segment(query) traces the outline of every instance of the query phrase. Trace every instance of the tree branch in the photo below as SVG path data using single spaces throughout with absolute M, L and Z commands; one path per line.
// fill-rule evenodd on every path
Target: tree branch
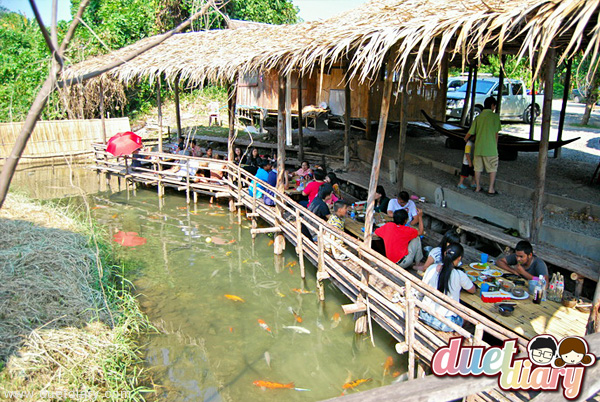
M 40 15 L 36 4 L 34 0 L 28 0 L 31 6 L 36 20 L 38 24 L 43 36 L 48 48 L 56 60 L 62 67 L 63 61 L 52 42 L 50 35 L 47 30 Z M 54 20 L 55 15 L 53 15 Z M 55 29 L 53 27 L 53 32 Z

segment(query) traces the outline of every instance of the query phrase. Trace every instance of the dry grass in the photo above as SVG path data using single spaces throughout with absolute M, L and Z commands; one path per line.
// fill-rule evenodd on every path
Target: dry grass
M 135 340 L 138 333 L 144 329 L 145 320 L 131 294 L 111 288 L 115 278 L 110 271 L 100 278 L 103 251 L 95 246 L 90 237 L 94 230 L 83 225 L 64 208 L 35 204 L 23 197 L 10 194 L 0 212 L 0 367 L 5 366 L 0 376 L 0 391 L 33 391 L 32 397 L 25 400 L 53 400 L 39 395 L 40 391 L 60 392 L 85 389 L 103 392 L 111 390 L 128 392 L 131 400 L 140 400 L 140 389 L 138 384 L 140 355 Z

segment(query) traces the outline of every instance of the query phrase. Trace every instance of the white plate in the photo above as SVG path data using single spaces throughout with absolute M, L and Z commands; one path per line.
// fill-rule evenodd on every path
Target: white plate
M 481 272 L 481 273 L 485 275 L 495 277 L 493 278 L 498 278 L 502 277 L 503 272 L 497 269 L 489 268 L 488 268 Z
M 512 299 L 517 300 L 524 300 L 528 298 L 529 296 L 528 292 L 526 290 L 524 294 L 524 295 L 520 297 L 518 297 L 514 295 L 511 293 L 511 295 Z
M 487 266 L 483 268 L 477 267 L 476 266 L 481 264 L 482 263 L 474 262 L 469 264 L 470 268 L 471 268 L 478 271 L 483 271 L 487 269 L 489 268 Z

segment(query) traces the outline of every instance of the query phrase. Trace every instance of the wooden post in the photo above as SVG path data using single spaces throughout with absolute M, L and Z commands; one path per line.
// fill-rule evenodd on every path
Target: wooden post
M 467 86 L 464 101 L 463 108 L 461 112 L 461 120 L 460 124 L 463 126 L 467 125 L 466 124 L 466 119 L 469 103 L 470 94 L 472 90 L 472 83 L 473 69 L 472 65 L 469 65 L 468 76 Z
M 319 299 L 320 301 L 324 301 L 324 287 L 322 282 L 319 278 L 319 273 L 322 273 L 324 270 L 324 265 L 323 256 L 324 252 L 323 237 L 323 228 L 321 223 L 319 221 L 318 242 L 318 261 L 317 268 L 318 272 L 317 274 L 318 276 L 316 285 Z
M 368 192 L 367 207 L 365 217 L 365 223 L 364 242 L 366 247 L 371 247 L 375 193 L 376 188 L 379 176 L 387 123 L 393 82 L 393 62 L 392 53 L 388 56 L 386 69 L 387 75 L 384 85 L 379 124 L 372 167 Z
M 182 133 L 181 128 L 180 107 L 179 94 L 179 85 L 180 77 L 181 76 L 177 75 L 174 81 L 174 90 L 175 110 L 176 114 L 177 134 L 178 138 L 176 139 L 178 140 Z
M 535 122 L 535 107 L 534 109 L 536 95 L 535 84 L 535 79 L 534 75 L 535 71 L 535 58 L 532 58 L 531 66 L 532 72 L 531 98 L 532 100 L 530 114 L 530 123 L 529 140 L 533 140 L 534 136 Z
M 408 357 L 408 379 L 410 380 L 414 379 L 415 371 L 415 364 L 414 341 L 414 321 L 415 319 L 414 302 L 412 294 L 411 284 L 408 280 L 405 284 L 405 298 L 407 305 L 406 313 L 405 318 L 405 340 L 408 347 L 409 356 Z
M 304 159 L 304 152 L 303 131 L 303 123 L 304 125 L 302 111 L 303 106 L 302 91 L 302 74 L 303 73 L 299 72 L 298 81 L 298 135 L 299 147 L 298 158 L 301 163 Z
M 558 128 L 557 141 L 561 141 L 563 132 L 566 113 L 566 108 L 569 94 L 570 86 L 570 82 L 572 71 L 572 58 L 569 58 L 567 62 L 567 68 L 566 75 L 564 83 L 564 87 L 563 98 L 559 120 Z M 561 147 L 557 147 L 554 151 L 554 158 L 560 157 L 561 153 Z
M 586 334 L 590 334 L 600 332 L 600 281 L 598 281 L 596 287 L 592 303 L 592 307 L 588 321 L 587 327 Z
M 446 120 L 447 97 L 448 83 L 448 67 L 449 69 L 448 53 L 444 53 L 442 60 L 440 78 L 441 76 L 438 87 L 438 96 L 442 95 L 441 96 L 438 106 L 439 115 L 437 118 L 442 121 Z
M 401 78 L 399 92 L 400 90 L 400 125 L 398 147 L 397 172 L 396 171 L 398 193 L 403 190 L 403 179 L 405 163 L 406 133 L 407 129 L 408 101 L 407 89 L 408 83 L 408 68 L 405 68 Z
M 346 169 L 349 165 L 350 158 L 349 149 L 349 138 L 351 126 L 351 98 L 350 81 L 348 77 L 348 67 L 345 72 L 347 76 L 345 86 L 345 111 L 344 144 L 344 166 Z
M 99 98 L 99 109 L 101 117 L 102 132 L 103 144 L 106 144 L 107 142 L 106 128 L 105 119 L 104 97 L 102 79 L 102 77 L 99 81 L 99 90 L 100 94 Z
M 475 103 L 476 94 L 477 80 L 478 67 L 476 64 L 473 69 L 473 80 L 471 96 L 470 113 L 470 125 L 472 124 L 474 119 Z
M 506 57 L 503 53 L 500 57 L 500 62 L 499 81 L 497 99 L 496 114 L 500 115 L 502 103 L 504 80 L 504 65 L 506 58 Z
M 370 80 L 368 80 L 367 83 L 368 87 L 367 94 L 367 98 L 366 102 L 367 106 L 366 117 L 366 140 L 371 140 L 372 136 L 371 114 L 371 94 L 372 88 L 371 84 L 372 84 Z
M 295 211 L 296 223 L 296 230 L 297 242 L 296 251 L 298 255 L 300 268 L 301 278 L 304 279 L 305 277 L 305 270 L 303 250 L 303 236 L 301 226 L 300 210 L 297 207 Z
M 287 122 L 290 122 L 290 142 L 291 140 L 291 122 L 289 119 L 291 115 L 290 81 L 290 75 L 284 76 L 279 73 L 278 114 L 277 139 L 277 184 L 276 188 L 278 193 L 284 193 L 285 187 L 285 163 L 286 153 L 285 148 L 286 142 Z M 280 233 L 275 236 L 275 245 L 274 250 L 281 253 L 285 247 L 285 236 Z M 275 208 L 276 209 L 277 221 L 279 224 L 283 224 L 283 209 L 277 202 Z M 283 114 L 285 108 L 285 117 Z
M 286 75 L 285 80 L 285 145 L 289 146 L 293 146 L 292 139 L 292 135 L 291 112 L 291 73 Z
M 538 157 L 537 180 L 533 203 L 533 212 L 531 224 L 531 240 L 533 243 L 537 242 L 540 230 L 543 222 L 544 196 L 546 173 L 546 169 L 548 157 L 548 148 L 552 109 L 553 81 L 556 65 L 556 51 L 552 44 L 549 49 L 546 57 L 543 112 L 542 113 L 542 129 Z
M 186 203 L 189 207 L 190 201 L 190 176 L 189 172 L 190 166 L 189 159 L 187 159 L 186 162 Z
M 229 126 L 228 139 L 228 161 L 233 162 L 234 154 L 234 147 L 235 125 L 235 108 L 237 100 L 237 79 L 233 79 L 235 80 L 228 85 L 228 122 Z
M 162 122 L 163 124 L 162 117 L 162 108 L 161 85 L 161 77 L 159 74 L 157 77 L 157 97 L 158 119 L 158 152 L 161 153 L 163 152 L 163 144 L 162 129 L 163 129 Z

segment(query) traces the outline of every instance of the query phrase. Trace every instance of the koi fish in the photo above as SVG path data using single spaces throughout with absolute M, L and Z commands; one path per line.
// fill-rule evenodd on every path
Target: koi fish
M 272 246 L 274 243 L 273 239 L 272 241 L 271 239 L 268 244 L 268 246 Z
M 183 210 L 187 209 L 187 207 L 176 207 L 178 208 L 176 209 Z
M 282 326 L 282 328 L 291 330 L 297 333 L 302 334 L 308 334 L 312 333 L 307 329 L 303 327 L 297 326 Z
M 99 205 L 91 208 L 93 209 L 91 210 L 94 210 L 108 208 L 108 206 L 104 205 Z
M 254 385 L 260 387 L 264 389 L 293 389 L 294 387 L 294 382 L 286 384 L 268 381 L 258 380 L 253 382 Z
M 229 241 L 228 244 L 232 244 L 236 242 L 236 239 L 233 239 Z
M 319 329 L 323 331 L 326 329 L 324 327 L 318 318 L 316 324 L 316 325 L 318 329 Z
M 286 263 L 286 267 L 290 268 L 296 266 L 297 264 L 297 262 L 295 261 L 293 261 L 291 262 L 287 264 Z
M 392 373 L 392 377 L 395 378 L 399 376 L 400 376 L 401 372 L 399 371 L 395 371 Z
M 261 328 L 266 331 L 270 333 L 272 333 L 272 332 L 271 328 L 267 325 L 265 321 L 261 319 L 258 319 L 258 323 Z
M 394 363 L 393 357 L 392 356 L 388 356 L 384 364 L 384 370 L 383 374 L 384 376 L 389 373 Z
M 220 226 L 219 228 L 220 230 L 224 230 L 224 226 Z
M 240 297 L 235 295 L 225 294 L 225 297 L 230 300 L 238 302 L 245 302 L 245 300 Z
M 233 333 L 234 332 L 234 328 L 230 326 L 229 329 L 230 333 Z
M 303 289 L 293 288 L 292 291 L 297 293 L 300 294 L 308 294 L 313 293 L 315 292 L 305 290 Z
M 286 297 L 286 295 L 280 292 L 277 292 L 277 295 L 282 298 Z
M 232 251 L 229 251 L 224 254 L 227 256 L 231 256 L 232 255 Z
M 340 314 L 339 313 L 335 313 L 332 317 L 331 319 L 332 321 L 331 328 L 335 328 L 340 324 L 341 320 Z
M 118 214 L 115 214 L 111 216 L 111 219 L 114 219 L 118 217 Z
M 355 388 L 364 383 L 370 382 L 373 379 L 369 378 L 367 379 L 359 379 L 345 383 L 342 387 L 344 390 L 351 389 Z
M 268 367 L 271 368 L 271 357 L 269 352 L 267 351 L 265 351 L 264 356 L 265 361 Z
M 295 319 L 298 323 L 302 323 L 302 318 L 295 312 L 291 306 L 289 306 L 288 309 L 289 312 L 293 315 Z
M 290 267 L 289 270 L 290 275 L 293 275 L 293 271 Z
M 213 236 L 212 238 L 212 242 L 215 244 L 220 245 L 230 244 L 229 243 L 228 241 L 224 239 L 219 237 Z

